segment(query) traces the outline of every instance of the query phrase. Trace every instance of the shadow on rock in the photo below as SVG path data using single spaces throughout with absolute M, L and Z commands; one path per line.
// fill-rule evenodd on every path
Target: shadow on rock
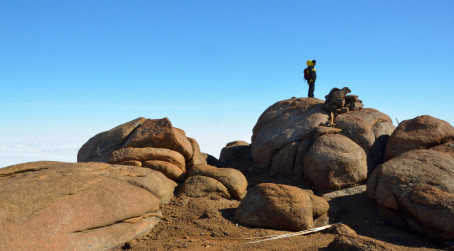
M 378 216 L 375 206 L 371 200 L 367 196 L 367 192 L 362 192 L 360 193 L 334 198 L 329 201 L 330 209 L 328 213 L 331 223 L 341 222 L 355 230 L 357 234 L 393 244 L 411 247 L 442 248 L 444 247 L 442 245 L 438 245 L 422 236 L 390 225 L 386 223 Z

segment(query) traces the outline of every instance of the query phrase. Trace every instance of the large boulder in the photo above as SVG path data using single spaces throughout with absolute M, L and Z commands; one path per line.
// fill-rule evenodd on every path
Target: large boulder
M 120 148 L 125 143 L 127 139 L 134 130 L 143 123 L 146 119 L 141 117 L 126 123 L 125 123 L 107 131 L 100 133 L 89 139 L 80 149 L 77 156 L 77 162 L 107 162 L 109 159 L 112 152 Z
M 250 144 L 244 141 L 234 141 L 228 143 L 221 151 L 219 160 L 222 166 L 236 169 L 244 173 L 253 166 Z
M 129 166 L 112 165 L 101 163 L 34 162 L 7 167 L 0 170 L 0 250 L 106 250 L 117 247 L 149 231 L 158 223 L 161 215 L 159 209 L 161 201 L 168 201 L 172 197 L 176 183 L 167 178 L 162 174 L 153 170 Z
M 370 174 L 377 165 L 382 163 L 386 145 L 390 136 L 395 129 L 391 119 L 385 114 L 371 108 L 366 108 L 355 111 L 339 114 L 334 120 L 337 128 L 342 129 L 341 134 L 349 138 L 363 148 L 368 158 L 368 170 Z
M 252 188 L 241 202 L 235 213 L 235 218 L 243 224 L 249 226 L 297 231 L 308 229 L 314 227 L 314 219 L 327 213 L 329 206 L 327 202 L 322 198 L 313 195 L 312 192 L 292 186 L 269 183 L 263 183 Z
M 367 166 L 366 155 L 363 149 L 347 137 L 339 134 L 327 134 L 317 138 L 306 155 L 304 161 L 304 180 L 313 186 L 319 191 L 326 191 L 333 190 L 348 186 L 355 185 L 367 179 Z
M 378 207 L 380 215 L 390 222 L 402 226 L 407 226 L 411 229 L 433 239 L 447 240 L 454 238 L 454 158 L 447 154 L 433 150 L 410 150 L 391 159 L 378 167 L 372 174 L 368 180 L 367 185 L 367 193 L 376 203 Z
M 235 199 L 240 200 L 244 198 L 246 191 L 248 183 L 246 177 L 239 171 L 235 169 L 229 168 L 218 168 L 214 166 L 209 165 L 198 165 L 192 168 L 188 175 L 189 177 L 198 175 L 203 176 L 209 177 L 217 180 L 223 184 L 229 191 Z
M 293 98 L 277 102 L 263 112 L 253 129 L 252 143 L 251 144 L 252 156 L 255 166 L 259 169 L 268 170 L 272 162 L 273 156 L 281 149 L 290 143 L 312 138 L 317 126 L 328 122 L 328 115 L 326 111 L 322 109 L 323 101 L 315 98 Z
M 427 149 L 439 145 L 441 145 L 449 141 L 454 139 L 454 127 L 447 122 L 427 115 L 422 115 L 413 119 L 402 121 L 398 126 L 391 136 L 386 147 L 384 159 L 388 160 L 405 152 L 414 149 Z

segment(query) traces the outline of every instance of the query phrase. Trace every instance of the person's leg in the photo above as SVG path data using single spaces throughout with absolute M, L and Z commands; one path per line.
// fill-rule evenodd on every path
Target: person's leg
M 309 85 L 308 96 L 309 97 L 314 97 L 315 82 L 311 82 Z

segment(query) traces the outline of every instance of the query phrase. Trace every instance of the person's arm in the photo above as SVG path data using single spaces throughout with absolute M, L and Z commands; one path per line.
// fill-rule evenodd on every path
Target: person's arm
M 315 68 L 313 68 L 310 72 L 311 79 L 314 81 L 316 80 L 317 76 Z

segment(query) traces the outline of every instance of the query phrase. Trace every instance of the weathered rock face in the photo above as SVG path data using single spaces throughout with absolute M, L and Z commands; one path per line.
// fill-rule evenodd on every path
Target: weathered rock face
M 454 158 L 454 140 L 452 140 L 440 145 L 436 146 L 431 148 L 430 149 L 442 152 L 449 155 Z
M 167 178 L 161 173 L 145 168 L 93 163 L 33 162 L 0 169 L 0 250 L 105 250 L 113 248 L 147 232 L 159 222 L 160 216 L 159 206 L 161 202 L 167 202 L 173 197 L 173 193 L 176 183 Z
M 122 147 L 148 147 L 163 148 L 173 150 L 178 152 L 182 154 L 185 158 L 187 160 L 191 159 L 193 155 L 193 150 L 192 146 L 190 142 L 187 138 L 184 132 L 180 129 L 174 128 L 171 123 L 167 118 L 162 119 L 149 119 L 143 122 L 142 125 L 135 130 Z
M 363 148 L 368 158 L 368 170 L 370 174 L 377 165 L 382 163 L 386 145 L 390 136 L 395 129 L 391 119 L 386 115 L 374 109 L 368 108 L 360 110 L 339 114 L 334 121 L 335 121 L 336 127 L 342 130 L 341 134 L 349 138 Z
M 113 152 L 109 161 L 107 162 L 113 164 L 132 165 L 146 167 L 161 172 L 169 178 L 173 180 L 181 181 L 185 178 L 186 169 L 185 158 L 178 152 L 163 148 L 156 148 L 150 147 L 138 148 L 128 147 L 126 148 L 121 148 Z
M 118 126 L 108 131 L 100 133 L 88 140 L 80 149 L 77 156 L 77 162 L 107 162 L 112 152 L 120 148 L 125 143 L 127 139 L 134 130 L 143 123 L 146 119 L 141 117 L 141 118 L 136 119 Z
M 243 199 L 246 193 L 246 189 L 248 184 L 247 180 L 243 174 L 239 171 L 235 169 L 229 168 L 218 168 L 214 166 L 206 165 L 198 165 L 191 169 L 191 170 L 188 174 L 190 177 L 195 176 L 204 176 L 209 177 L 215 179 L 224 185 L 228 189 L 231 194 L 233 198 L 240 200 Z
M 391 136 L 385 150 L 385 160 L 388 160 L 405 152 L 414 149 L 426 149 L 440 145 L 454 139 L 454 128 L 448 122 L 426 115 L 422 115 L 410 120 L 402 121 Z
M 227 188 L 223 184 L 217 180 L 206 176 L 196 175 L 186 179 L 181 188 L 180 194 L 185 195 L 189 197 L 204 197 L 208 196 L 215 195 L 229 199 L 231 195 Z
M 262 183 L 250 190 L 237 209 L 235 214 L 235 218 L 245 225 L 269 228 L 282 229 L 296 231 L 312 228 L 314 225 L 314 217 L 316 218 L 327 213 L 329 207 L 327 202 L 322 198 L 315 196 L 309 191 L 300 189 L 296 187 L 285 185 L 281 185 L 269 183 Z
M 438 239 L 445 240 L 454 238 L 454 158 L 447 154 L 433 150 L 410 150 L 391 159 L 378 167 L 372 174 L 367 183 L 367 192 L 370 198 L 374 199 L 378 207 L 380 215 L 392 223 L 402 226 L 407 226 L 411 229 L 433 239 Z
M 318 99 L 310 98 L 291 98 L 293 99 L 284 100 L 276 103 L 270 107 L 261 115 L 253 129 L 253 133 L 251 146 L 252 152 L 252 157 L 256 167 L 260 169 L 269 170 L 274 154 L 287 145 L 296 142 L 311 138 L 315 132 L 315 128 L 321 124 L 327 123 L 328 119 L 328 115 L 326 111 L 322 109 L 323 101 Z
M 137 160 L 135 161 L 145 162 L 149 160 L 156 160 L 165 161 L 175 165 L 181 169 L 185 171 L 185 159 L 181 153 L 171 150 L 163 148 L 156 148 L 150 147 L 138 148 L 128 147 L 126 148 L 122 148 L 117 150 L 112 153 L 110 159 L 109 157 L 108 163 L 114 164 L 121 163 L 126 161 Z
M 188 169 L 195 165 L 202 165 L 206 164 L 206 157 L 201 153 L 200 148 L 196 140 L 186 137 L 184 130 L 173 127 L 171 123 L 167 118 L 161 119 L 148 119 L 140 118 L 114 128 L 106 132 L 101 133 L 92 138 L 79 150 L 78 159 L 79 162 L 93 161 L 96 162 L 105 162 L 113 164 L 130 165 L 153 169 L 161 172 L 173 180 L 180 181 L 184 181 Z
M 222 166 L 236 169 L 244 173 L 253 166 L 250 144 L 244 141 L 234 141 L 228 143 L 221 151 L 219 160 Z
M 295 156 L 298 150 L 300 142 L 292 142 L 281 149 L 274 155 L 271 163 L 270 174 L 273 176 L 278 175 L 276 174 L 282 175 L 288 177 L 292 176 L 293 171 L 295 163 L 294 164 Z
M 177 166 L 171 163 L 165 161 L 157 160 L 150 160 L 143 163 L 143 167 L 145 167 L 158 171 L 162 173 L 167 177 L 173 180 L 180 181 L 184 181 L 185 175 L 184 170 L 181 169 Z
M 306 155 L 304 161 L 304 180 L 315 187 L 319 191 L 326 191 L 333 190 L 359 183 L 367 179 L 367 168 L 366 155 L 363 149 L 347 137 L 339 134 L 328 134 L 317 138 Z

